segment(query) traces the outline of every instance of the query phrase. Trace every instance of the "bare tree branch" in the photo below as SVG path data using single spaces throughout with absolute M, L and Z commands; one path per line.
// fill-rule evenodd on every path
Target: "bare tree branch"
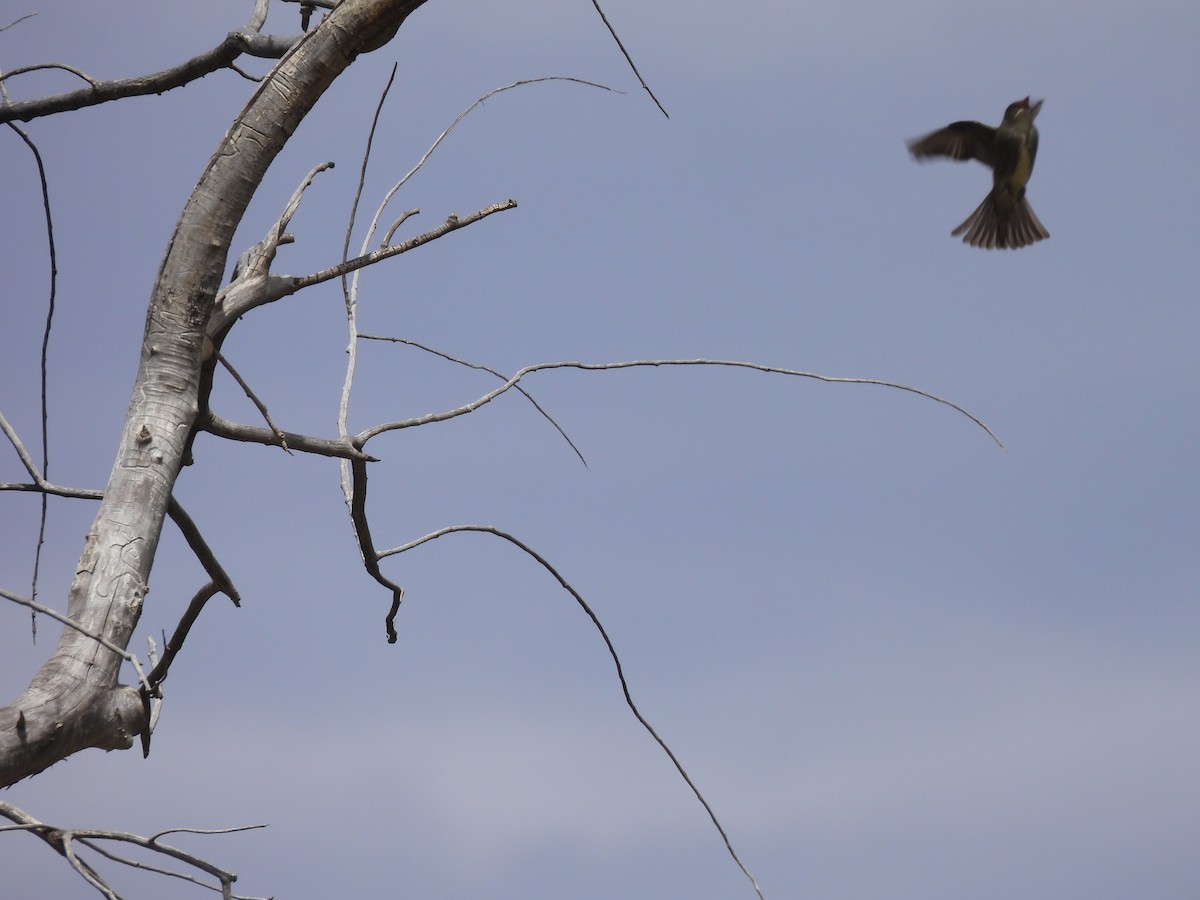
M 110 641 L 105 637 L 86 628 L 67 616 L 60 613 L 53 609 L 21 596 L 0 588 L 0 596 L 12 602 L 48 616 L 90 638 L 127 661 L 133 666 L 141 683 L 146 690 L 151 690 L 148 682 L 137 657 L 132 653 Z
M 603 84 L 571 76 L 542 76 L 529 79 L 524 79 L 492 89 L 477 99 L 458 116 L 437 138 L 417 162 L 385 195 L 369 232 L 373 233 L 383 210 L 395 194 L 405 184 L 420 170 L 447 136 L 473 111 L 483 105 L 489 99 L 504 92 L 529 85 L 550 82 L 568 82 L 596 88 L 613 93 L 623 94 L 624 92 Z M 363 242 L 364 250 L 369 242 L 369 238 Z
M 358 334 L 360 339 L 404 344 L 434 355 L 453 363 L 489 373 L 502 381 L 507 381 L 506 376 L 489 367 L 457 358 L 435 349 L 405 338 Z M 575 453 L 586 468 L 587 461 L 579 449 L 554 418 L 539 404 L 535 398 L 519 385 L 514 385 L 515 389 L 525 396 L 534 407 L 559 433 Z
M 180 650 L 191 629 L 207 602 L 220 591 L 215 583 L 207 582 L 193 597 L 176 627 L 172 637 L 165 643 L 163 656 L 157 660 L 147 678 L 153 690 L 157 690 L 167 676 L 171 663 Z M 240 601 L 235 603 L 240 607 Z
M 763 372 L 813 379 L 829 383 L 864 384 L 875 385 L 913 393 L 949 407 L 965 416 L 981 428 L 1003 449 L 1003 444 L 992 430 L 983 422 L 958 404 L 918 388 L 878 379 L 832 376 L 747 362 L 711 359 L 642 360 L 592 364 L 565 361 L 535 364 L 520 369 L 502 385 L 469 403 L 454 409 L 374 426 L 359 433 L 353 440 L 359 448 L 372 438 L 384 432 L 443 421 L 472 412 L 490 402 L 517 385 L 522 378 L 534 372 L 551 369 L 570 368 L 588 371 L 602 371 L 640 367 L 679 366 L 718 366 L 742 368 Z
M 48 392 L 48 351 L 55 310 L 57 283 L 57 256 L 47 177 L 42 157 L 36 145 L 20 127 L 13 123 L 8 123 L 10 128 L 18 135 L 31 151 L 37 168 L 42 195 L 50 270 L 49 276 L 47 308 L 40 355 L 40 408 L 42 459 L 41 472 L 44 479 L 49 473 Z M 41 553 L 44 544 L 48 512 L 48 496 L 42 492 L 40 499 L 40 513 L 31 580 L 31 599 L 37 600 Z M 31 630 L 33 639 L 36 643 L 37 629 L 36 612 L 31 611 Z
M 476 223 L 496 213 L 515 209 L 518 205 L 515 200 L 509 199 L 488 206 L 462 217 L 452 213 L 439 226 L 398 244 L 388 246 L 309 275 L 291 278 L 286 290 L 281 296 L 286 296 L 303 288 L 337 278 L 414 249 L 438 239 L 452 232 Z M 280 298 L 271 296 L 269 302 Z
M 270 269 L 279 247 L 295 240 L 286 230 L 300 203 L 304 193 L 318 174 L 335 166 L 334 162 L 330 161 L 315 166 L 296 189 L 282 213 L 260 241 L 239 256 L 229 284 L 218 293 L 207 331 L 215 346 L 219 345 L 224 334 L 236 319 L 250 310 L 285 295 L 274 296 L 280 288 L 270 283 L 286 284 L 288 280 L 282 276 L 271 276 Z
M 5 25 L 0 26 L 0 32 L 6 31 L 14 27 L 20 23 L 37 15 L 36 11 L 21 16 Z
M 621 51 L 641 85 L 648 94 L 665 117 L 669 118 L 669 115 L 661 103 L 645 81 L 629 53 L 624 46 L 597 0 L 592 0 L 594 6 L 606 27 Z
M 315 279 L 325 276 L 343 278 L 343 291 L 347 314 L 348 344 L 348 357 L 338 415 L 339 434 L 347 438 L 348 407 L 357 363 L 358 336 L 357 315 L 357 277 L 348 283 L 345 275 L 364 266 L 420 245 L 492 213 L 517 207 L 515 199 L 493 206 L 462 219 L 452 214 L 440 227 L 396 246 L 388 246 L 398 224 L 417 212 L 407 212 L 387 231 L 383 247 L 373 253 L 367 252 L 385 211 L 391 200 L 405 183 L 417 173 L 446 137 L 474 110 L 495 95 L 524 85 L 552 81 L 566 81 L 619 93 L 604 85 L 568 76 L 549 76 L 519 81 L 492 90 L 480 97 L 468 107 L 440 134 L 417 162 L 383 197 L 368 228 L 361 245 L 361 256 L 356 260 L 346 260 L 378 121 L 395 75 L 394 66 L 375 110 L 364 151 L 359 180 L 348 224 L 341 266 L 309 277 Z M 347 464 L 343 462 L 341 474 L 342 489 L 347 507 L 353 510 L 354 500 L 351 494 L 351 473 Z M 398 608 L 403 591 L 395 595 L 394 610 Z
M 382 557 L 375 548 L 365 507 L 367 492 L 367 466 L 359 461 L 353 461 L 349 465 L 353 481 L 346 489 L 346 498 L 350 511 L 351 520 L 366 570 L 370 576 L 392 593 L 392 603 L 385 621 L 388 643 L 395 643 L 397 639 L 394 620 L 404 597 L 404 589 L 384 576 L 378 564 Z
M 291 450 L 328 457 L 375 462 L 377 458 L 365 453 L 346 438 L 327 439 L 286 431 L 276 432 L 270 429 L 235 423 L 209 411 L 198 421 L 198 427 L 203 431 L 228 439 L 271 446 L 281 446 L 284 441 Z
M 0 483 L 0 491 L 43 493 L 66 498 L 98 500 L 103 500 L 103 492 L 99 490 L 79 488 L 64 486 L 42 481 L 37 483 L 16 483 L 8 482 Z
M 236 319 L 254 309 L 282 299 L 308 287 L 338 278 L 412 250 L 497 213 L 516 208 L 517 202 L 510 199 L 486 207 L 461 218 L 452 214 L 439 226 L 399 244 L 387 246 L 309 275 L 289 276 L 270 273 L 269 268 L 279 245 L 292 242 L 291 236 L 273 227 L 269 235 L 241 256 L 231 284 L 219 293 L 207 331 L 215 346 Z M 275 224 L 280 228 L 285 227 L 295 209 L 289 205 L 290 211 Z M 318 172 L 334 165 L 326 162 L 312 171 L 308 181 Z
M 202 566 L 221 591 L 229 596 L 236 606 L 240 606 L 240 596 L 192 519 L 175 498 L 171 496 L 166 512 L 178 528 Z M 103 500 L 104 491 L 55 485 L 44 480 L 4 416 L 0 412 L 0 428 L 13 444 L 34 481 L 32 484 L 12 483 L 0 483 L 0 491 L 26 491 L 79 499 Z M 375 460 L 356 448 L 348 447 L 347 452 L 352 452 L 368 460 Z
M 398 610 L 403 598 L 403 589 L 385 579 L 378 568 L 365 515 L 359 505 L 357 514 L 351 479 L 361 480 L 364 491 L 367 475 L 365 467 L 353 472 L 351 463 L 343 460 L 339 467 L 339 483 L 345 503 L 349 511 L 364 564 L 374 578 L 393 592 L 392 611 Z M 348 278 L 348 271 L 342 271 L 340 278 L 348 335 L 346 364 L 337 415 L 338 435 L 348 441 L 348 408 L 357 365 L 358 353 L 357 297 L 358 277 Z M 374 110 L 362 155 L 359 174 L 347 221 L 341 256 L 343 266 L 348 262 L 350 244 L 356 223 L 379 119 L 394 81 L 398 66 L 394 63 Z M 388 201 L 387 196 L 379 206 L 362 243 L 362 252 L 366 252 L 370 239 Z M 394 628 L 388 627 L 388 641 L 393 644 L 397 637 Z
M 0 826 L 0 832 L 25 831 L 39 838 L 55 851 L 68 859 L 74 869 L 91 885 L 111 900 L 122 900 L 121 895 L 115 892 L 94 867 L 77 855 L 75 844 L 80 844 L 112 861 L 132 868 L 174 877 L 211 890 L 219 890 L 225 900 L 265 900 L 269 899 L 232 894 L 232 886 L 238 875 L 222 869 L 195 855 L 161 842 L 163 836 L 178 833 L 206 835 L 235 833 L 265 828 L 263 824 L 216 829 L 175 828 L 162 831 L 149 837 L 118 831 L 60 827 L 41 822 L 12 804 L 0 800 L 0 815 L 16 824 Z M 185 864 L 216 880 L 219 886 L 210 885 L 188 872 L 180 872 L 141 862 L 105 849 L 99 842 L 130 844 Z
M 217 46 L 177 66 L 153 74 L 113 80 L 97 80 L 74 68 L 60 64 L 44 64 L 17 69 L 0 76 L 0 81 L 35 70 L 47 68 L 65 69 L 88 81 L 89 87 L 66 93 L 0 105 L 0 122 L 27 121 L 40 117 L 83 108 L 114 100 L 161 93 L 187 84 L 222 68 L 233 68 L 233 62 L 244 54 L 262 58 L 280 59 L 301 39 L 257 34 L 258 25 L 252 20 L 245 29 L 232 32 Z M 259 0 L 259 5 L 266 7 L 264 0 Z
M 292 455 L 282 431 L 273 422 L 265 405 L 257 396 L 246 382 L 228 360 L 221 354 L 217 352 L 217 358 L 219 362 L 231 375 L 243 390 L 246 395 L 256 407 L 278 440 L 278 444 L 287 454 Z
M 0 411 L 0 428 L 14 448 L 26 471 L 39 483 L 43 480 L 36 464 L 24 446 L 18 435 Z
M 378 559 L 403 553 L 429 542 L 451 534 L 469 532 L 489 534 L 505 540 L 533 559 L 558 582 L 563 589 L 568 592 L 588 617 L 602 638 L 613 661 L 626 704 L 640 724 L 666 754 L 682 778 L 702 805 L 722 839 L 729 854 L 753 886 L 760 900 L 764 895 L 756 880 L 736 852 L 727 834 L 710 805 L 682 765 L 679 759 L 638 708 L 632 697 L 619 656 L 611 639 L 595 612 L 582 596 L 548 560 L 531 547 L 516 537 L 493 526 L 468 524 L 445 527 L 398 547 L 378 553 Z M 394 603 L 387 622 L 389 635 L 395 633 L 393 621 L 397 609 Z
M 178 529 L 219 592 L 228 596 L 236 608 L 241 606 L 241 598 L 239 592 L 211 549 L 193 520 L 173 496 L 168 509 L 169 516 Z

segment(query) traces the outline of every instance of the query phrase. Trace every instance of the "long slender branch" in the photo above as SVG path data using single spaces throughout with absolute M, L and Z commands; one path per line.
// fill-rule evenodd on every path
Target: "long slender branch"
M 247 396 L 259 411 L 267 425 L 275 435 L 279 444 L 286 453 L 292 455 L 282 431 L 276 425 L 272 419 L 266 406 L 257 396 L 233 365 L 223 355 L 217 352 L 217 361 L 226 369 L 239 385 Z
M 486 372 L 503 381 L 507 380 L 506 376 L 488 366 L 463 360 L 410 339 L 395 337 L 361 334 L 357 336 L 363 340 L 398 343 L 413 347 L 464 367 Z M 555 419 L 539 404 L 537 400 L 520 385 L 514 385 L 515 389 L 528 399 L 540 415 L 554 427 L 575 453 L 586 468 L 588 462 L 580 450 Z
M 606 27 L 624 56 L 641 85 L 665 117 L 669 118 L 669 115 L 663 106 L 640 73 L 631 56 L 624 46 L 600 5 L 599 0 L 592 0 L 594 6 Z
M 477 99 L 461 113 L 454 120 L 433 142 L 428 149 L 416 163 L 384 196 L 368 234 L 368 238 L 364 245 L 369 241 L 369 236 L 377 226 L 379 218 L 391 199 L 424 165 L 441 144 L 465 118 L 491 98 L 504 92 L 529 85 L 550 82 L 568 82 L 619 94 L 624 92 L 600 83 L 572 76 L 542 76 L 528 79 L 524 79 L 492 89 Z
M 6 31 L 24 21 L 34 17 L 38 14 L 36 12 L 32 12 L 20 16 L 7 24 L 0 27 L 0 32 Z
M 47 306 L 40 353 L 40 410 L 42 455 L 41 470 L 43 479 L 49 474 L 48 386 L 48 354 L 56 304 L 57 288 L 57 259 L 56 246 L 46 169 L 39 149 L 26 132 L 14 123 L 9 122 L 9 126 L 29 148 L 37 169 L 42 196 L 49 262 Z M 41 493 L 39 523 L 31 577 L 31 599 L 37 601 L 41 554 L 44 545 L 48 513 L 48 494 Z M 30 614 L 33 638 L 36 642 L 37 630 L 36 612 Z
M 8 482 L 0 483 L 0 491 L 41 493 L 68 498 L 79 499 L 99 500 L 103 499 L 103 492 L 95 489 L 88 489 L 59 485 L 43 481 L 36 483 L 16 483 Z
M 393 196 L 418 172 L 446 138 L 471 112 L 483 105 L 486 100 L 503 92 L 531 84 L 553 81 L 567 81 L 612 92 L 621 93 L 605 85 L 570 76 L 547 76 L 522 80 L 493 89 L 475 100 L 438 136 L 414 166 L 391 187 L 381 200 L 362 242 L 360 255 L 355 261 L 346 259 L 363 187 L 377 123 L 395 75 L 394 68 L 382 92 L 374 114 L 363 156 L 359 181 L 349 219 L 343 250 L 342 265 L 310 277 L 317 278 L 322 276 L 342 278 L 348 320 L 349 342 L 349 356 L 339 409 L 339 433 L 347 436 L 346 423 L 357 357 L 357 278 L 347 284 L 346 275 L 372 263 L 420 245 L 483 216 L 481 211 L 462 219 L 452 215 L 441 227 L 402 244 L 391 246 L 390 240 L 398 225 L 417 211 L 408 211 L 387 231 L 383 247 L 371 254 L 366 251 Z M 517 207 L 516 201 L 510 199 L 504 204 L 497 204 L 487 210 L 487 214 Z M 343 492 L 348 494 L 350 474 L 343 466 L 342 477 Z
M 357 272 L 351 278 L 348 271 L 340 273 L 340 281 L 345 311 L 348 336 L 346 351 L 346 366 L 339 398 L 337 417 L 338 435 L 344 440 L 349 440 L 348 428 L 349 404 L 357 369 L 358 349 L 357 301 L 359 278 Z M 359 174 L 348 217 L 341 255 L 343 265 L 348 261 L 351 240 L 356 226 L 359 206 L 361 202 L 379 121 L 398 69 L 398 65 L 394 63 L 375 107 L 362 156 Z M 360 522 L 356 520 L 352 481 L 360 478 L 365 487 L 366 470 L 352 474 L 350 462 L 343 460 L 339 467 L 339 485 L 351 517 L 364 563 L 376 579 L 387 586 L 387 582 L 374 566 L 376 562 L 370 543 L 369 527 L 364 514 Z M 393 189 L 380 205 L 362 242 L 362 250 L 365 252 Z M 393 610 L 397 610 L 403 598 L 403 590 L 397 585 L 390 585 L 393 591 Z M 397 639 L 393 628 L 388 634 L 389 643 Z M 394 233 L 394 227 L 388 231 Z
M 992 430 L 981 420 L 958 404 L 921 389 L 893 382 L 877 379 L 833 376 L 742 361 L 707 359 L 665 359 L 661 360 L 639 360 L 607 363 L 555 362 L 534 364 L 518 370 L 502 385 L 471 402 L 457 408 L 414 418 L 378 425 L 360 432 L 354 439 L 356 445 L 361 447 L 372 438 L 385 432 L 443 421 L 472 412 L 492 401 L 514 387 L 528 374 L 549 369 L 571 368 L 587 371 L 601 371 L 642 367 L 677 366 L 717 366 L 743 368 L 762 372 L 807 378 L 829 383 L 862 384 L 880 386 L 912 393 L 947 406 L 965 416 L 981 428 L 1003 449 L 1003 444 Z
M 150 687 L 139 661 L 135 655 L 104 637 L 84 627 L 69 617 L 49 607 L 0 588 L 0 597 L 48 616 L 90 638 L 132 664 L 143 687 L 148 691 Z
M 615 667 L 626 704 L 640 724 L 662 749 L 685 782 L 702 805 L 722 839 L 731 857 L 752 884 L 760 900 L 764 895 L 755 878 L 738 855 L 714 811 L 673 751 L 638 708 L 632 697 L 619 656 L 611 639 L 595 612 L 582 596 L 548 560 L 527 544 L 509 533 L 489 525 L 456 525 L 443 528 L 398 547 L 378 553 L 379 559 L 403 553 L 429 542 L 451 534 L 469 532 L 489 534 L 505 540 L 533 559 L 567 591 L 591 621 L 603 640 Z M 396 609 L 394 604 L 387 625 L 389 634 L 393 634 Z

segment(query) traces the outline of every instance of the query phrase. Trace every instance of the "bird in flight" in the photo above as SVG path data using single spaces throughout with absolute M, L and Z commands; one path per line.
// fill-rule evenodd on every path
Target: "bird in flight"
M 1032 172 L 1038 145 L 1038 133 L 1033 123 L 1044 101 L 1030 104 L 1030 97 L 1009 104 L 998 129 L 973 121 L 958 121 L 907 144 L 910 151 L 917 160 L 943 156 L 957 161 L 978 160 L 993 170 L 993 188 L 976 210 L 952 232 L 953 236 L 964 235 L 963 242 L 979 248 L 1016 249 L 1033 244 L 1050 236 L 1025 199 L 1025 189 Z

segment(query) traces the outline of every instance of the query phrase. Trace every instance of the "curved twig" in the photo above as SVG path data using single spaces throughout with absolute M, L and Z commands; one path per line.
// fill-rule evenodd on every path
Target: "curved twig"
M 501 538 L 516 547 L 534 560 L 554 578 L 572 597 L 589 618 L 602 638 L 614 664 L 626 704 L 640 724 L 662 749 L 705 810 L 722 839 L 731 857 L 752 884 L 759 898 L 763 898 L 763 893 L 755 878 L 740 858 L 711 806 L 682 765 L 679 759 L 638 708 L 632 697 L 619 656 L 611 639 L 595 612 L 582 596 L 545 557 L 516 537 L 493 526 L 483 525 L 457 525 L 443 528 L 403 545 L 377 554 L 380 559 L 402 553 L 450 534 L 468 532 L 486 533 Z M 389 634 L 394 633 L 395 606 L 388 619 Z
M 0 81 L 31 72 L 43 70 L 58 70 L 65 71 L 76 76 L 87 83 L 93 89 L 97 89 L 101 83 L 96 79 L 76 67 L 59 63 L 39 63 L 15 68 L 0 75 Z
M 36 11 L 22 15 L 7 24 L 0 27 L 0 33 L 14 27 L 23 21 L 35 17 L 37 13 Z
M 34 158 L 41 188 L 50 267 L 47 306 L 40 353 L 40 414 L 42 453 L 41 478 L 47 477 L 49 468 L 48 393 L 48 352 L 56 304 L 57 276 L 57 254 L 46 170 L 39 149 L 26 132 L 14 123 L 9 122 L 9 126 L 28 147 Z M 48 513 L 48 495 L 41 493 L 39 523 L 31 577 L 31 599 L 37 600 L 42 546 L 44 545 Z M 36 612 L 31 612 L 32 637 L 36 642 L 37 630 Z
M 404 344 L 434 355 L 453 363 L 489 373 L 502 381 L 508 380 L 503 374 L 489 367 L 457 358 L 443 352 L 409 339 L 394 337 L 359 334 L 360 339 Z M 538 402 L 535 398 L 519 385 L 513 385 L 558 432 L 575 453 L 586 468 L 587 461 L 577 446 L 558 423 Z
M 517 385 L 520 380 L 531 373 L 549 369 L 570 368 L 588 371 L 600 371 L 641 367 L 678 366 L 719 366 L 749 369 L 762 372 L 807 378 L 829 383 L 863 384 L 880 386 L 912 393 L 947 406 L 965 416 L 981 428 L 1003 449 L 1003 444 L 994 432 L 980 419 L 956 403 L 921 389 L 902 384 L 879 379 L 833 376 L 742 361 L 707 359 L 664 359 L 660 360 L 641 360 L 605 363 L 586 363 L 565 361 L 534 364 L 518 370 L 502 385 L 471 402 L 457 408 L 414 418 L 378 425 L 360 432 L 354 439 L 355 445 L 361 447 L 372 438 L 385 432 L 443 421 L 472 412 L 490 402 Z

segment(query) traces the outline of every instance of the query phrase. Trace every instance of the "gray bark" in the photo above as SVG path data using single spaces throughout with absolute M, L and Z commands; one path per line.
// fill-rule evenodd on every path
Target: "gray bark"
M 163 523 L 177 476 L 185 463 L 191 436 L 205 398 L 205 375 L 215 349 L 206 334 L 236 228 L 268 166 L 322 94 L 359 54 L 383 46 L 422 0 L 346 0 L 289 52 L 263 81 L 217 147 L 182 212 L 168 245 L 149 303 L 139 369 L 111 475 L 69 591 L 68 615 L 86 630 L 126 648 L 139 620 Z M 117 682 L 122 658 L 78 630 L 65 627 L 58 646 L 20 698 L 0 710 L 0 785 L 10 785 L 86 748 L 126 749 L 148 725 L 140 691 Z

